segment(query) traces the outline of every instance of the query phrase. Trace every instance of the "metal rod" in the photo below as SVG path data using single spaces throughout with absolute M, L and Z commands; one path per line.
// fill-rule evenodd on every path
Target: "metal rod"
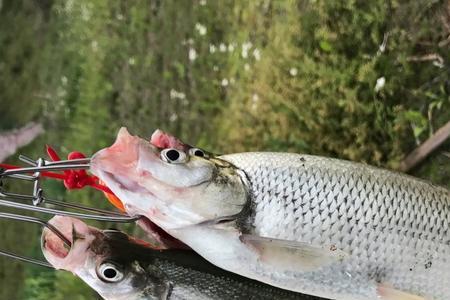
M 45 165 L 50 166 L 56 166 L 70 164 L 89 164 L 91 159 L 89 158 L 80 158 L 78 159 L 63 160 L 57 161 L 45 161 Z
M 52 199 L 44 198 L 44 202 L 47 204 L 64 207 L 76 209 L 93 212 L 100 213 L 104 215 L 115 216 L 126 216 L 122 213 L 91 207 L 88 207 L 81 205 L 69 203 Z M 12 193 L 0 192 L 0 199 L 9 200 L 17 200 L 21 201 L 26 200 L 33 200 L 33 196 Z
M 33 196 L 29 195 L 18 194 L 14 193 L 9 193 L 0 191 L 0 198 L 6 199 L 21 200 L 33 200 Z
M 42 203 L 39 203 L 39 205 L 45 204 L 80 210 L 90 212 L 93 214 L 89 214 L 73 212 L 33 205 L 15 202 L 18 201 L 33 201 L 34 197 L 30 195 L 26 195 L 13 193 L 0 192 L 0 206 L 12 207 L 13 208 L 22 209 L 50 214 L 54 214 L 72 216 L 84 219 L 125 223 L 136 221 L 140 217 L 131 217 L 122 213 L 96 208 L 70 203 L 68 203 L 52 199 L 44 198 Z
M 19 155 L 19 160 L 21 160 L 23 162 L 33 166 L 36 166 L 36 162 L 32 159 L 24 155 Z
M 0 250 L 0 255 L 3 256 L 10 258 L 16 259 L 21 261 L 34 264 L 45 267 L 54 269 L 54 267 L 50 264 L 46 262 L 39 260 L 23 256 L 6 251 L 2 250 Z
M 63 241 L 66 246 L 71 247 L 71 241 L 66 238 L 61 232 L 52 225 L 47 222 L 37 218 L 28 216 L 14 214 L 8 213 L 0 212 L 0 218 L 10 219 L 15 220 L 22 221 L 39 224 L 47 228 L 51 231 Z
M 123 217 L 114 215 L 112 216 L 102 215 L 88 214 L 73 212 L 65 211 L 43 207 L 36 206 L 4 200 L 0 200 L 0 206 L 2 206 L 38 212 L 49 214 L 67 216 L 75 217 L 83 219 L 114 222 L 121 223 L 126 223 L 133 222 L 139 219 L 142 216 L 135 216 L 133 217 L 124 215 Z
M 100 209 L 97 208 L 87 207 L 80 205 L 69 203 L 64 202 L 45 198 L 45 203 L 48 204 L 64 207 L 77 209 L 87 211 L 95 212 L 100 213 L 105 215 L 124 216 L 124 214 L 117 212 Z
M 1 176 L 8 176 L 18 174 L 22 174 L 38 172 L 51 171 L 76 170 L 74 169 L 89 169 L 90 165 L 88 164 L 61 164 L 59 165 L 51 165 L 39 167 L 29 167 L 14 169 L 8 169 L 4 171 L 0 175 Z
M 8 175 L 9 178 L 13 178 L 22 180 L 31 181 L 35 181 L 36 179 L 36 177 L 28 175 L 22 174 L 14 174 L 12 175 Z

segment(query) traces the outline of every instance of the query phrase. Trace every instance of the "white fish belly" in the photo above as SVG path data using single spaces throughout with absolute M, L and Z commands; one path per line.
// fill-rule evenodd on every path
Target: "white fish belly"
M 247 173 L 254 214 L 249 219 L 254 233 L 266 237 L 305 242 L 324 247 L 335 247 L 348 253 L 349 257 L 342 262 L 331 266 L 324 266 L 317 270 L 303 273 L 299 276 L 298 285 L 304 285 L 307 290 L 313 289 L 336 295 L 354 295 L 355 299 L 376 299 L 377 284 L 386 284 L 406 292 L 432 299 L 450 300 L 450 192 L 446 189 L 409 176 L 353 162 L 307 155 L 274 153 L 244 153 L 221 156 Z

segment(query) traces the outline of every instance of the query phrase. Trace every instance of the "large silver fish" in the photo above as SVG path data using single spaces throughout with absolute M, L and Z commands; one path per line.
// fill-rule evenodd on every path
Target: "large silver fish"
M 181 250 L 155 250 L 119 231 L 113 230 L 101 230 L 88 226 L 80 220 L 66 217 L 55 217 L 49 222 L 73 242 L 71 249 L 65 248 L 61 239 L 47 229 L 43 231 L 42 244 L 43 252 L 48 261 L 58 268 L 73 272 L 107 300 L 168 300 L 177 299 L 194 300 L 198 299 L 203 300 L 213 299 L 217 300 L 240 299 L 263 299 L 268 300 L 275 299 L 320 300 L 320 299 L 283 290 L 224 271 L 210 264 L 193 251 Z
M 308 155 L 277 153 L 245 153 L 206 158 L 201 152 L 174 148 L 160 149 L 122 129 L 114 145 L 98 152 L 92 159 L 92 171 L 104 181 L 123 202 L 129 213 L 145 215 L 168 233 L 185 243 L 215 265 L 227 270 L 283 288 L 328 298 L 345 300 L 450 299 L 450 194 L 448 190 L 409 176 L 353 162 Z

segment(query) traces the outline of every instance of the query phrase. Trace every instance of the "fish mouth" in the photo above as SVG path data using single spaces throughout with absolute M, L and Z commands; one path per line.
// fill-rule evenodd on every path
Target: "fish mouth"
M 67 245 L 61 238 L 48 228 L 45 228 L 42 233 L 41 240 L 41 248 L 45 257 L 50 264 L 57 269 L 63 269 L 71 271 L 80 264 L 86 257 L 90 242 L 94 239 L 92 232 L 93 228 L 91 228 L 81 221 L 73 218 L 61 216 L 54 216 L 49 222 L 49 224 L 58 230 L 67 240 L 71 242 L 71 246 Z
M 117 185 L 116 189 L 137 193 L 150 194 L 154 196 L 152 192 L 138 184 L 139 178 L 144 177 L 155 180 L 150 172 L 146 171 L 139 171 L 137 165 L 139 158 L 139 147 L 143 144 L 149 145 L 154 148 L 152 144 L 136 136 L 130 135 L 126 128 L 122 127 L 118 134 L 115 142 L 110 146 L 99 151 L 92 156 L 90 164 L 90 171 L 104 182 L 110 189 L 114 188 L 113 184 Z M 116 196 L 121 197 L 116 192 Z M 122 201 L 122 205 L 127 204 Z

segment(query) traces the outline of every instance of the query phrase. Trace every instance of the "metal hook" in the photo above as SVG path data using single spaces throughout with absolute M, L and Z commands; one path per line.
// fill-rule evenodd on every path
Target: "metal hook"
M 2 189 L 0 184 L 0 206 L 10 207 L 25 210 L 50 214 L 68 216 L 84 219 L 124 223 L 133 222 L 140 218 L 140 216 L 129 216 L 121 213 L 83 206 L 84 205 L 73 204 L 46 198 L 43 190 L 40 184 L 40 180 L 43 172 L 82 169 L 89 169 L 90 158 L 75 159 L 71 160 L 51 161 L 47 161 L 41 158 L 35 161 L 25 156 L 21 155 L 19 159 L 24 162 L 32 166 L 31 167 L 17 168 L 14 169 L 0 170 L 0 181 L 5 178 L 11 178 L 33 182 L 33 188 L 32 195 L 19 194 L 13 193 L 8 193 Z M 59 209 L 44 207 L 47 204 L 64 208 L 84 211 L 89 213 L 76 212 Z M 31 201 L 32 205 L 21 203 L 15 201 Z M 34 175 L 26 175 L 32 173 Z
M 27 216 L 8 213 L 0 212 L 0 218 L 15 220 L 33 223 L 35 223 L 47 228 L 59 238 L 69 249 L 72 245 L 71 241 L 66 238 L 57 228 L 45 221 L 38 218 Z M 32 258 L 27 257 L 12 253 L 4 250 L 0 250 L 0 255 L 11 258 L 30 263 L 46 267 L 53 268 L 53 266 L 46 262 Z
M 30 166 L 21 168 L 9 169 L 0 169 L 0 206 L 41 213 L 74 217 L 84 219 L 113 222 L 125 223 L 134 222 L 142 216 L 129 216 L 122 213 L 105 210 L 51 199 L 46 197 L 40 182 L 43 172 L 72 170 L 89 169 L 90 158 L 56 161 L 47 161 L 41 157 L 35 161 L 20 154 L 19 159 Z M 71 247 L 71 242 L 56 228 L 47 222 L 41 219 L 24 215 L 0 212 L 0 218 L 36 223 L 47 228 L 62 240 L 66 246 Z M 2 179 L 14 179 L 33 182 L 33 191 L 29 194 L 22 194 L 6 192 L 2 185 Z M 23 256 L 10 252 L 4 250 L 0 250 L 0 255 L 46 267 L 53 268 L 53 266 L 46 262 Z M 63 209 L 56 209 L 53 207 L 59 207 Z M 74 211 L 68 211 L 67 209 L 76 210 Z M 29 205 L 25 202 L 31 202 Z M 46 207 L 48 205 L 54 208 Z

